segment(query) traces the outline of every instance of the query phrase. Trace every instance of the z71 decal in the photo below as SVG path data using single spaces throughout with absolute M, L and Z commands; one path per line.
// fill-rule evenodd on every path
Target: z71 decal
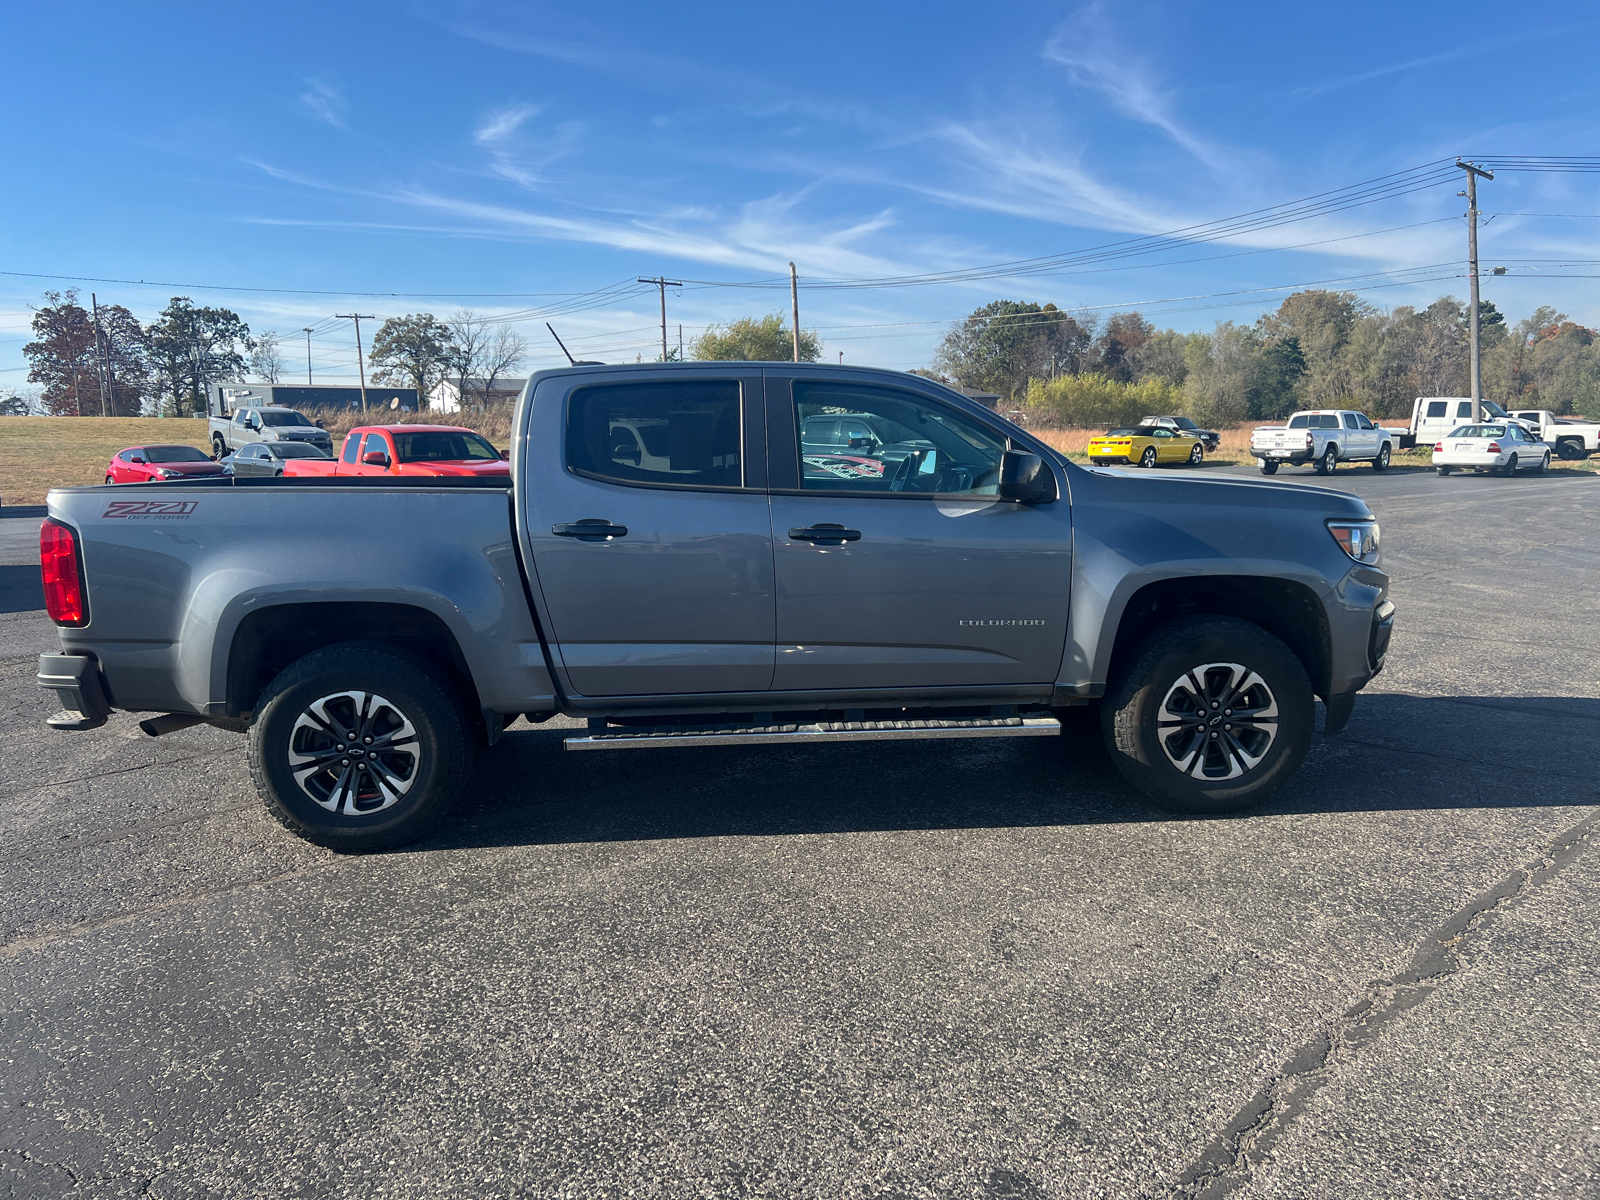
M 103 519 L 186 519 L 197 507 L 197 501 L 114 500 L 109 503 L 102 515 Z

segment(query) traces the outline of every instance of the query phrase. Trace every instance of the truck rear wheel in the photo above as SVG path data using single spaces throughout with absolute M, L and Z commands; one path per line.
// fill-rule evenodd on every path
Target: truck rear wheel
M 1556 444 L 1556 452 L 1562 460 L 1574 461 L 1583 459 L 1587 457 L 1587 452 L 1582 441 L 1571 438 L 1559 440 Z
M 265 690 L 250 726 L 249 763 L 256 789 L 272 815 L 289 830 L 314 843 L 347 853 L 393 848 L 426 837 L 453 806 L 470 771 L 473 750 L 466 720 L 447 690 L 426 670 L 385 650 L 345 644 L 313 652 L 287 667 Z
M 1263 475 L 1271 476 L 1277 473 L 1279 466 L 1278 462 L 1270 461 L 1263 461 L 1260 466 L 1260 470 Z
M 1167 805 L 1187 812 L 1212 813 L 1236 810 L 1266 799 L 1292 778 L 1308 751 L 1315 718 L 1314 697 L 1303 666 L 1283 642 L 1258 626 L 1231 618 L 1195 617 L 1157 629 L 1138 650 L 1130 667 L 1114 682 L 1102 705 L 1102 730 L 1108 751 L 1122 774 L 1143 793 Z
M 1331 474 L 1336 470 L 1338 461 L 1338 448 L 1334 445 L 1330 444 L 1326 449 L 1321 457 L 1316 461 L 1315 469 L 1318 474 Z

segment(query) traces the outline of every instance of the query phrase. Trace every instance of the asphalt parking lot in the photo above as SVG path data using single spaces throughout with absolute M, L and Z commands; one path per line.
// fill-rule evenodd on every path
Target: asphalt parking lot
M 1106 1197 L 1595 1196 L 1600 1189 L 1599 819 L 1594 746 L 1600 727 L 1600 477 L 1572 471 L 1508 480 L 1346 467 L 1326 482 L 1364 495 L 1380 518 L 1399 616 L 1389 667 L 1365 692 L 1347 733 L 1317 740 L 1299 778 L 1264 809 L 1231 819 L 1177 820 L 1140 802 L 1119 782 L 1087 720 L 1058 740 L 565 754 L 558 729 L 517 724 L 479 762 L 469 811 L 439 840 L 385 856 L 346 859 L 295 840 L 257 809 L 239 737 L 202 727 L 151 741 L 125 713 L 90 734 L 50 734 L 34 656 L 54 645 L 33 574 L 38 514 L 0 515 L 0 1195 L 143 1197 Z

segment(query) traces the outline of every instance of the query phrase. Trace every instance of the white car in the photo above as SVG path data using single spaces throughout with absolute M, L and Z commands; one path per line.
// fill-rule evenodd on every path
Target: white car
M 1550 464 L 1552 447 L 1536 439 L 1521 423 L 1510 421 L 1503 423 L 1468 425 L 1457 428 L 1436 443 L 1432 458 L 1439 475 L 1448 475 L 1455 469 L 1489 471 L 1508 476 L 1520 469 L 1544 472 Z

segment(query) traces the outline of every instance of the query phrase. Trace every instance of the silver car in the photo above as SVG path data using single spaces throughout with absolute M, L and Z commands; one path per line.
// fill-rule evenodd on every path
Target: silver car
M 284 472 L 284 462 L 289 459 L 329 459 L 333 456 L 326 450 L 315 445 L 297 442 L 258 442 L 246 446 L 220 460 L 226 472 L 238 477 L 281 477 Z

